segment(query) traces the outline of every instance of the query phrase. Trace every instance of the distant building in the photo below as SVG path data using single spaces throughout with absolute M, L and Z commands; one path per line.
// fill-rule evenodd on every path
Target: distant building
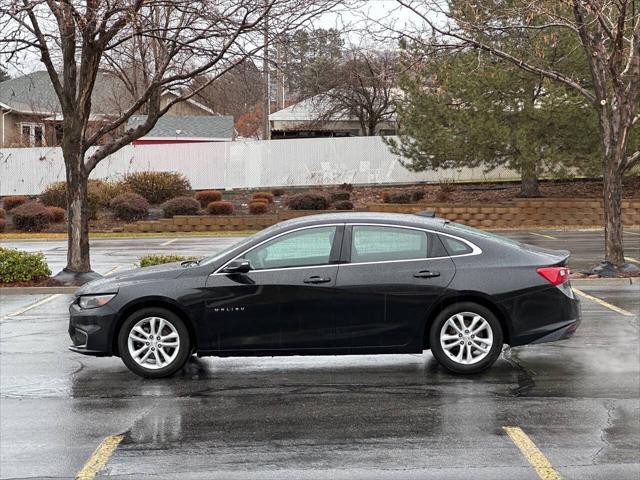
M 269 119 L 272 139 L 303 138 L 344 137 L 363 136 L 364 133 L 357 118 L 343 115 L 334 115 L 327 119 L 319 106 L 322 102 L 316 97 L 311 97 L 269 115 Z M 376 129 L 378 135 L 395 135 L 397 130 L 397 123 L 394 116 L 394 121 L 381 122 Z
M 52 146 L 60 145 L 63 132 L 61 108 L 47 72 L 39 71 L 19 77 L 10 79 L 0 83 L 0 147 L 19 147 Z M 88 128 L 99 128 L 103 123 L 118 117 L 120 113 L 130 106 L 134 100 L 118 80 L 110 74 L 103 73 L 98 75 L 92 96 L 92 113 Z M 217 114 L 199 102 L 190 99 L 173 105 L 165 115 L 180 117 L 212 116 Z M 167 90 L 161 97 L 161 108 L 178 95 Z M 116 133 L 121 133 L 122 129 Z
M 233 116 L 209 116 L 164 116 L 159 119 L 155 126 L 148 134 L 133 142 L 134 145 L 157 144 L 196 143 L 207 142 L 222 142 L 233 141 L 235 136 Z M 133 128 L 145 122 L 147 116 L 134 116 L 129 119 L 127 129 Z

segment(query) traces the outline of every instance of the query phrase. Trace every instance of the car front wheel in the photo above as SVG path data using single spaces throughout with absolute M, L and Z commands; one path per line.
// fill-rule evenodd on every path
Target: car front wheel
M 465 374 L 478 373 L 490 367 L 497 359 L 501 351 L 503 343 L 503 333 L 500 323 L 494 314 L 484 306 L 470 302 L 461 302 L 447 307 L 439 314 L 431 325 L 430 334 L 430 345 L 432 353 L 438 362 L 452 372 Z
M 157 378 L 168 377 L 183 367 L 191 352 L 191 344 L 187 327 L 182 319 L 171 311 L 161 308 L 152 307 L 139 310 L 127 318 L 120 329 L 118 337 L 118 346 L 121 358 L 127 367 L 136 374 L 148 378 Z

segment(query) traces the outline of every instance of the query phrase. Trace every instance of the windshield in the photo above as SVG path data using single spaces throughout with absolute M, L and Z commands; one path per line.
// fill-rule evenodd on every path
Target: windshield
M 277 228 L 277 225 L 274 225 L 254 234 L 249 236 L 242 240 L 224 249 L 212 256 L 203 258 L 199 263 L 199 265 L 205 265 L 214 263 L 218 261 L 227 255 L 234 250 L 248 245 L 258 236 L 262 236 L 267 233 Z
M 498 235 L 465 225 L 451 222 L 444 225 L 448 228 L 456 229 L 460 231 L 469 233 L 509 245 L 522 246 L 520 242 Z

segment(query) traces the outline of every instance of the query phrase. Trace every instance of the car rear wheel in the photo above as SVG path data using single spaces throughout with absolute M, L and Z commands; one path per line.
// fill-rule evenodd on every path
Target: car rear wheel
M 430 344 L 432 353 L 439 363 L 452 372 L 466 374 L 477 373 L 486 369 L 494 363 L 500 354 L 503 343 L 503 334 L 501 325 L 494 314 L 484 306 L 470 302 L 462 302 L 448 306 L 439 314 L 431 325 L 430 334 Z
M 169 310 L 151 307 L 142 309 L 129 316 L 124 322 L 119 332 L 118 339 L 118 346 L 121 358 L 127 367 L 136 374 L 148 378 L 157 378 L 168 377 L 183 367 L 191 352 L 191 344 L 187 327 L 182 319 Z

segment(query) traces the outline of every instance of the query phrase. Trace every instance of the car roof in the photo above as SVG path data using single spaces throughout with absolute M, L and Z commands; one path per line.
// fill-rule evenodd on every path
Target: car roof
M 348 223 L 353 222 L 384 223 L 419 227 L 440 228 L 445 224 L 446 220 L 441 218 L 433 218 L 412 214 L 387 213 L 379 212 L 338 212 L 334 213 L 327 213 L 312 215 L 307 215 L 280 222 L 278 226 L 290 228 L 327 223 Z

